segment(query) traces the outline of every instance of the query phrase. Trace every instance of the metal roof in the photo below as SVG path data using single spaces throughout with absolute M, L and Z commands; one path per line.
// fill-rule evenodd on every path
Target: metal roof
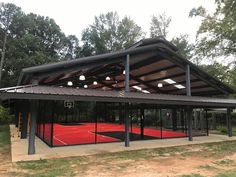
M 138 103 L 152 103 L 152 104 L 185 106 L 187 105 L 195 107 L 232 107 L 232 108 L 236 107 L 236 100 L 232 99 L 214 98 L 205 97 L 187 96 L 178 95 L 156 94 L 148 94 L 137 92 L 112 91 L 106 91 L 90 89 L 82 89 L 68 88 L 47 86 L 31 85 L 24 86 L 7 88 L 0 89 L 0 99 L 26 99 L 31 100 L 35 99 L 40 100 L 63 100 L 86 101 L 123 102 Z
M 138 86 L 145 90 L 147 90 L 152 93 L 159 93 L 185 95 L 187 91 L 184 89 L 179 89 L 174 86 L 163 81 L 169 78 L 176 80 L 176 84 L 182 84 L 185 88 L 185 68 L 187 64 L 190 65 L 191 71 L 191 91 L 194 96 L 214 95 L 235 93 L 235 91 L 228 86 L 217 79 L 211 76 L 201 69 L 189 61 L 185 59 L 177 53 L 177 49 L 174 45 L 163 38 L 155 38 L 151 39 L 144 39 L 138 42 L 126 50 L 99 55 L 81 58 L 75 60 L 65 61 L 44 65 L 37 66 L 23 69 L 18 81 L 18 85 L 23 85 L 32 84 L 34 79 L 38 79 L 40 85 L 66 86 L 68 81 L 73 81 L 73 87 L 81 87 L 88 84 L 88 88 L 97 90 L 106 88 L 108 90 L 124 90 L 124 76 L 122 73 L 124 69 L 124 63 L 126 55 L 130 54 L 130 83 L 131 91 L 136 91 L 131 86 Z M 86 76 L 86 81 L 79 81 L 78 77 L 82 74 Z M 158 83 L 162 83 L 163 87 L 158 89 L 157 85 Z M 112 77 L 110 81 L 105 80 L 106 76 Z M 92 85 L 95 80 L 99 83 L 97 86 Z

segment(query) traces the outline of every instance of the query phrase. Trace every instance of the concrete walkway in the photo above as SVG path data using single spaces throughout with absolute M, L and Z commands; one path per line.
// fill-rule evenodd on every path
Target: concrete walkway
M 164 139 L 154 140 L 136 141 L 130 142 L 130 147 L 124 147 L 124 142 L 106 143 L 101 144 L 79 145 L 75 146 L 57 147 L 51 148 L 38 138 L 36 136 L 36 154 L 32 155 L 27 155 L 28 147 L 28 139 L 19 139 L 17 135 L 16 129 L 11 125 L 11 135 L 14 135 L 14 137 L 11 137 L 12 162 L 23 161 L 36 160 L 45 159 L 60 158 L 65 157 L 82 156 L 103 153 L 115 152 L 131 150 L 147 149 L 165 147 L 180 146 L 184 145 L 197 144 L 216 142 L 229 141 L 236 140 L 236 137 L 232 137 L 230 138 L 226 136 L 222 135 L 213 135 L 198 137 L 194 137 L 191 142 L 186 138 Z

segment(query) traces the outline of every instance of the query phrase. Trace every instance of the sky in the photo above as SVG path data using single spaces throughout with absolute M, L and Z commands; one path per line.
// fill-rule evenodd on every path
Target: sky
M 201 22 L 201 18 L 189 18 L 188 16 L 189 12 L 192 8 L 202 6 L 209 10 L 207 11 L 213 12 L 215 8 L 214 0 L 142 0 L 73 0 L 8 0 L 4 0 L 1 2 L 9 3 L 13 3 L 22 8 L 22 9 L 26 14 L 32 12 L 40 15 L 47 16 L 54 19 L 59 26 L 66 35 L 72 34 L 77 36 L 80 40 L 82 30 L 86 28 L 90 24 L 94 23 L 94 16 L 97 16 L 102 13 L 106 13 L 110 11 L 116 11 L 119 15 L 121 20 L 124 16 L 128 16 L 132 19 L 147 33 L 145 37 L 149 36 L 150 23 L 152 15 L 156 15 L 164 13 L 168 16 L 171 16 L 172 20 L 171 24 L 169 28 L 169 34 L 167 38 L 171 39 L 171 38 L 180 34 L 188 34 L 191 42 L 195 42 L 196 32 Z

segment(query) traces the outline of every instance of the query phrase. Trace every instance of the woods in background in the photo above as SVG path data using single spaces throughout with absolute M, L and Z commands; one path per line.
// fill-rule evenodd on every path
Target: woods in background
M 70 60 L 81 57 L 88 56 L 121 50 L 127 48 L 139 40 L 145 37 L 155 37 L 160 36 L 168 38 L 169 27 L 172 19 L 165 14 L 153 15 L 150 21 L 150 36 L 139 26 L 131 18 L 126 16 L 122 20 L 116 12 L 110 12 L 96 16 L 93 23 L 83 30 L 80 41 L 75 35 L 65 35 L 53 19 L 32 13 L 28 14 L 24 13 L 21 9 L 13 4 L 7 4 L 1 3 L 0 10 L 0 48 L 1 52 L 0 73 L 0 86 L 4 87 L 16 85 L 21 69 L 27 67 L 54 62 L 65 60 Z M 198 30 L 195 44 L 189 42 L 188 35 L 183 33 L 169 40 L 177 46 L 179 54 L 208 71 L 211 75 L 236 88 L 236 67 L 235 63 L 236 49 L 236 2 L 233 0 L 216 0 L 217 8 L 214 14 L 208 14 L 206 10 L 202 7 L 193 8 L 190 12 L 190 17 L 202 17 L 202 24 Z M 219 58 L 227 58 L 231 59 L 228 65 L 224 65 L 219 62 Z M 210 60 L 210 65 L 203 64 L 202 59 Z

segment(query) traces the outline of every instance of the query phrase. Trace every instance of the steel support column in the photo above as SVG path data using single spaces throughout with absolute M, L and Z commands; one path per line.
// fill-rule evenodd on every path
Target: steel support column
M 21 105 L 21 126 L 20 124 L 21 128 L 21 139 L 25 139 L 27 138 L 28 122 L 28 106 L 29 106 L 26 101 L 23 101 Z
M 125 147 L 129 147 L 130 143 L 129 128 L 129 103 L 125 103 Z
M 207 136 L 209 136 L 209 125 L 207 113 L 207 110 L 205 110 L 205 112 L 206 124 Z
M 141 117 L 140 122 L 141 136 L 141 139 L 145 138 L 144 137 L 144 109 L 142 104 L 141 106 L 141 110 L 140 108 L 141 115 L 140 119 Z
M 125 103 L 125 147 L 129 147 L 130 142 L 129 129 L 129 103 Z M 125 92 L 129 92 L 130 91 L 129 84 L 130 70 L 130 66 L 129 62 L 130 58 L 129 53 L 126 57 L 125 66 Z
M 187 96 L 191 96 L 191 81 L 190 66 L 188 65 L 186 65 L 186 94 Z
M 160 108 L 159 112 L 160 122 L 161 126 L 160 124 L 161 134 L 161 140 L 162 138 L 162 128 L 163 124 L 162 119 L 162 109 Z
M 14 120 L 15 124 L 15 127 L 18 128 L 19 120 L 19 116 L 18 118 L 19 112 L 19 106 L 17 100 L 15 103 L 15 107 L 14 105 L 15 109 L 15 115 L 14 113 L 15 117 L 14 115 L 15 118 L 15 122 Z
M 187 112 L 188 128 L 188 137 L 189 141 L 190 141 L 194 140 L 192 138 L 192 110 L 188 105 L 187 107 Z M 186 94 L 187 96 L 191 96 L 191 81 L 190 66 L 188 65 L 186 65 Z
M 227 132 L 229 137 L 232 137 L 232 122 L 231 113 L 231 109 L 229 108 L 227 108 Z
M 128 92 L 129 92 L 130 88 L 129 87 L 130 71 L 130 63 L 129 65 L 130 58 L 129 53 L 126 57 L 125 66 L 125 91 Z
M 172 112 L 171 111 L 172 117 L 172 122 L 173 128 L 172 126 L 173 131 L 176 131 L 177 129 L 177 110 L 175 108 L 171 110 Z
M 187 109 L 187 113 L 188 127 L 188 140 L 191 141 L 193 140 L 192 135 L 192 108 L 188 106 Z
M 36 127 L 37 111 L 37 100 L 36 102 L 35 100 L 31 102 L 30 108 L 31 110 L 30 109 L 31 114 L 30 127 L 29 137 L 28 146 L 28 152 L 29 156 L 31 154 L 35 154 L 35 135 Z

